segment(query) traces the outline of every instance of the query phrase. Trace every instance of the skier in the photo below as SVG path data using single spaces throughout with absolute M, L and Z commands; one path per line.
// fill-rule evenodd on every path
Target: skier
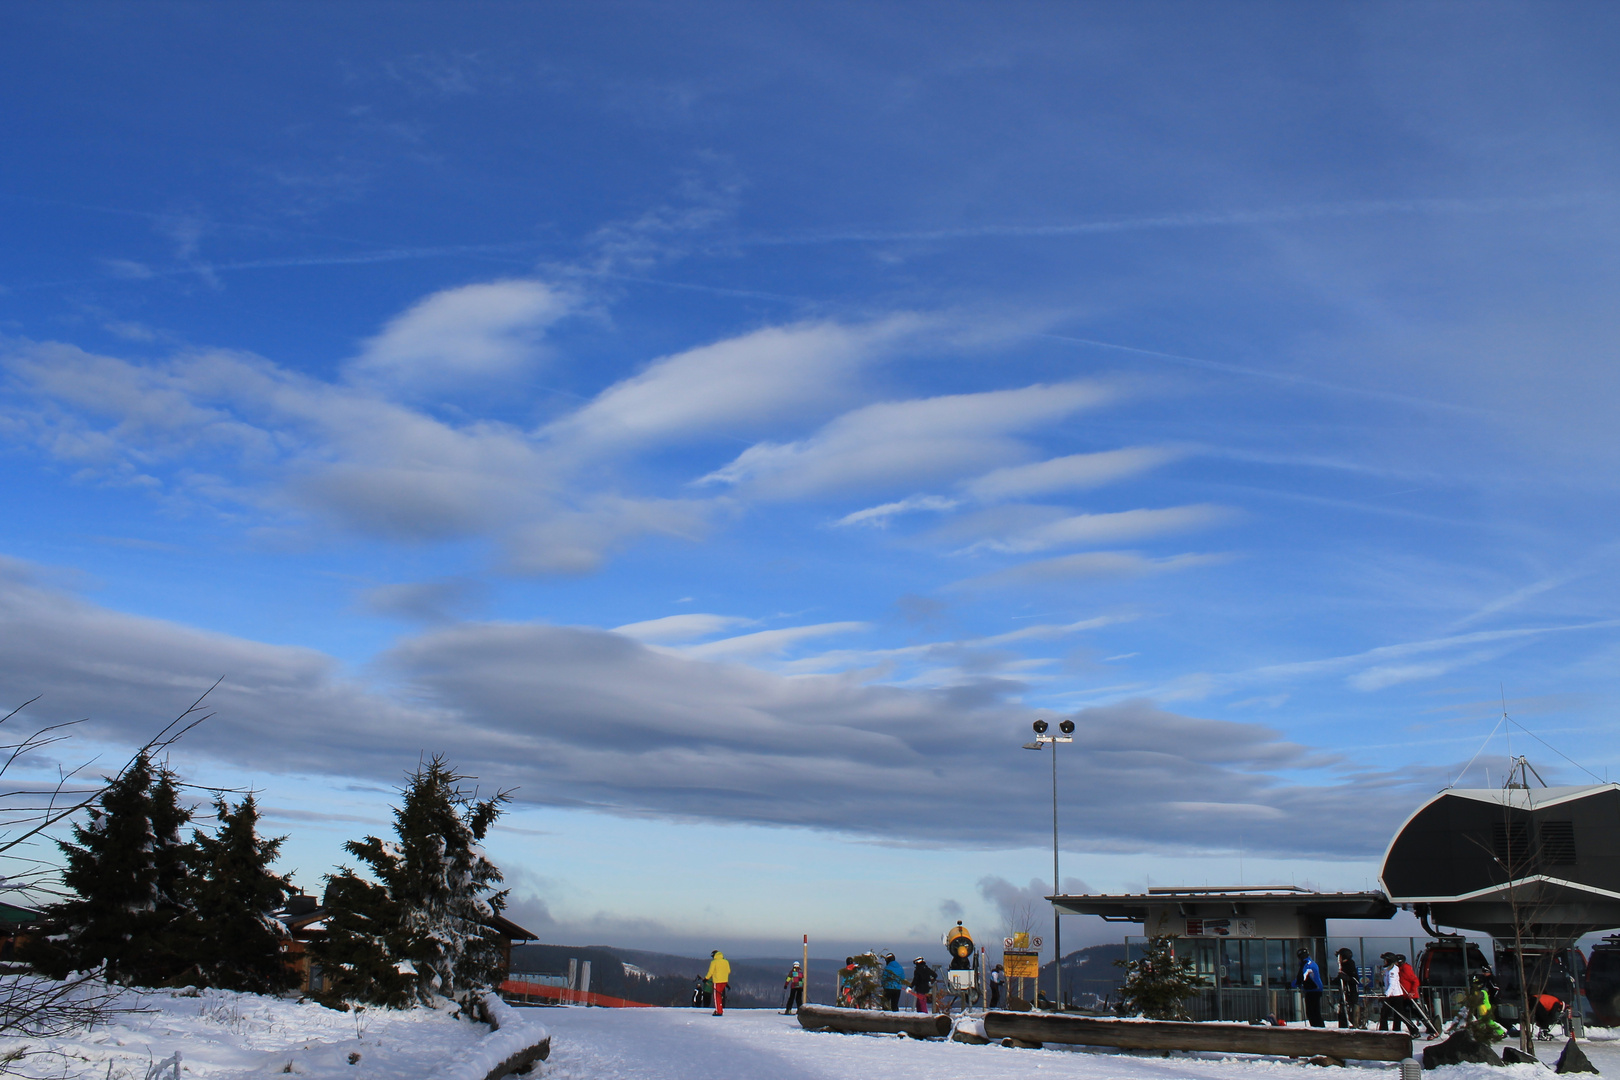
M 839 970 L 839 980 L 837 996 L 838 1005 L 849 1008 L 855 1007 L 855 987 L 857 967 L 853 957 L 846 957 L 845 965 Z
M 1495 1018 L 1495 1004 L 1499 990 L 1488 965 L 1482 965 L 1471 981 L 1471 988 L 1467 999 L 1472 1015 L 1465 1013 L 1458 1017 L 1462 1025 L 1469 1025 L 1471 1020 L 1481 1021 L 1493 1039 L 1501 1039 L 1509 1033 Z
M 988 1007 L 993 1010 L 1000 1006 L 1003 986 L 1005 982 L 1004 966 L 996 963 L 988 976 L 990 994 Z
M 1318 965 L 1312 960 L 1309 949 L 1301 948 L 1295 953 L 1300 963 L 1299 974 L 1291 985 L 1301 990 L 1304 1001 L 1307 1018 L 1311 1027 L 1325 1027 L 1321 1012 L 1321 997 L 1325 988 Z
M 893 952 L 886 952 L 884 956 L 885 964 L 882 970 L 881 983 L 888 1011 L 898 1011 L 900 996 L 905 984 L 904 971 Z
M 711 961 L 706 978 L 712 981 L 714 1010 L 712 1015 L 723 1016 L 725 995 L 730 973 L 730 965 L 719 949 L 711 952 Z
M 1417 1036 L 1417 1027 L 1410 1010 L 1410 1001 L 1402 985 L 1400 968 L 1395 954 L 1386 952 L 1379 958 L 1384 961 L 1383 986 L 1384 999 L 1380 1018 L 1379 1031 L 1387 1031 L 1392 1018 L 1397 1027 L 1405 1026 L 1413 1037 Z
M 1568 1030 L 1567 1007 L 1563 1000 L 1551 994 L 1542 993 L 1533 999 L 1534 1005 L 1534 1021 L 1538 1030 L 1537 1038 L 1548 1040 L 1553 1039 L 1550 1028 L 1555 1024 L 1562 1024 Z
M 1409 1009 L 1423 1020 L 1424 1025 L 1430 1037 L 1436 1037 L 1439 1033 L 1429 1016 L 1427 1010 L 1422 1007 L 1420 996 L 1420 980 L 1415 970 L 1410 964 L 1404 954 L 1396 954 L 1396 962 L 1398 967 L 1400 984 L 1407 999 Z
M 783 1015 L 794 1014 L 803 1003 L 804 974 L 801 969 L 801 963 L 795 960 L 785 980 L 784 985 L 788 992 Z
M 692 1008 L 705 1008 L 710 1006 L 708 985 L 703 977 L 699 976 L 694 979 L 692 994 Z
M 1339 1028 L 1361 1027 L 1359 992 L 1359 974 L 1353 950 L 1347 947 L 1337 950 L 1338 970 L 1335 980 L 1340 992 L 1337 1020 Z
M 911 984 L 911 988 L 916 997 L 916 1012 L 921 1013 L 928 1013 L 931 990 L 936 980 L 936 974 L 922 956 L 914 959 L 914 969 Z

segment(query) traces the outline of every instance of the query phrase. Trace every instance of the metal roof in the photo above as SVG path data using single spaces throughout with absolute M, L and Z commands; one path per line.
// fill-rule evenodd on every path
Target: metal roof
M 1179 903 L 1210 905 L 1229 902 L 1235 909 L 1270 908 L 1330 918 L 1391 918 L 1397 909 L 1382 892 L 1326 893 L 1311 892 L 1288 886 L 1257 889 L 1244 887 L 1161 889 L 1139 894 L 1073 894 L 1047 896 L 1047 900 L 1065 912 L 1098 915 L 1106 919 L 1126 921 L 1145 921 L 1150 908 L 1160 908 Z

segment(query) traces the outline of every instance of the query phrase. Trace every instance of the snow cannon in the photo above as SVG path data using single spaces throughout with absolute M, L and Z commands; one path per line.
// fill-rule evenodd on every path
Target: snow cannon
M 950 955 L 952 968 L 971 968 L 975 947 L 974 941 L 970 933 L 960 920 L 945 932 L 943 941 Z

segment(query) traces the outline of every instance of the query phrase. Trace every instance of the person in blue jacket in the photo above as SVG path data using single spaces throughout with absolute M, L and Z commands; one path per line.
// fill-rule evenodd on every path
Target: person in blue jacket
M 888 952 L 884 954 L 885 964 L 882 970 L 881 983 L 888 1011 L 898 1011 L 901 993 L 905 983 L 905 974 L 894 953 Z
M 1300 962 L 1299 975 L 1291 985 L 1301 991 L 1304 998 L 1306 1016 L 1311 1027 L 1325 1027 L 1321 1009 L 1321 1000 L 1325 986 L 1319 967 L 1312 958 L 1309 950 L 1301 947 L 1296 954 Z

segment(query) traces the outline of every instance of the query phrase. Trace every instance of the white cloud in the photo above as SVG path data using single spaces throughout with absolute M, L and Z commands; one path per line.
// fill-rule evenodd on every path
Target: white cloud
M 684 655 L 707 660 L 730 660 L 778 654 L 804 640 L 869 629 L 869 624 L 857 621 L 842 621 L 761 631 L 697 645 L 684 647 L 681 651 Z
M 886 528 L 890 519 L 899 514 L 921 511 L 947 511 L 959 505 L 959 501 L 938 496 L 914 495 L 901 500 L 863 509 L 846 515 L 835 522 L 835 526 L 866 525 L 879 528 Z
M 862 365 L 923 325 L 918 317 L 900 316 L 862 326 L 823 322 L 764 328 L 656 360 L 640 373 L 608 387 L 582 408 L 548 426 L 543 434 L 558 445 L 582 452 L 628 449 L 669 440 L 756 432 L 771 422 L 800 419 L 847 398 L 851 378 Z
M 1071 455 L 1034 463 L 1004 467 L 965 482 L 962 486 L 967 493 L 983 501 L 1026 497 L 1062 491 L 1087 489 L 1135 476 L 1183 456 L 1185 451 L 1169 447 L 1133 447 L 1101 452 Z
M 390 783 L 423 752 L 449 751 L 458 767 L 529 802 L 671 817 L 815 827 L 886 838 L 1000 846 L 1039 842 L 1042 798 L 1016 748 L 1033 714 L 995 691 L 905 690 L 843 675 L 788 676 L 646 646 L 612 631 L 533 624 L 457 623 L 408 636 L 368 668 L 394 684 L 352 680 L 332 657 L 118 613 L 46 587 L 15 567 L 0 576 L 0 683 L 41 698 L 28 715 L 43 722 L 89 716 L 86 734 L 130 744 L 147 736 L 224 673 L 226 678 L 209 699 L 215 717 L 185 737 L 175 763 L 200 755 L 269 772 L 348 776 Z M 1395 822 L 1364 813 L 1368 784 L 1304 786 L 1280 777 L 1322 767 L 1322 759 L 1264 726 L 1176 715 L 1139 701 L 1074 713 L 1079 728 L 1069 760 L 1070 842 L 1118 849 L 1227 847 L 1236 825 L 1254 850 L 1374 852 Z M 1212 809 L 1192 816 L 1165 805 L 1166 791 Z M 941 790 L 954 791 L 956 814 L 937 813 Z M 1275 807 L 1282 815 L 1273 827 L 1252 808 Z M 1318 825 L 1309 831 L 1292 827 L 1307 812 Z M 815 798 L 783 798 L 783 792 L 815 792 Z
M 685 540 L 698 540 L 707 532 L 709 504 L 695 500 L 641 499 L 603 495 L 583 501 L 578 509 L 557 509 L 502 533 L 503 568 L 519 574 L 583 574 L 597 570 L 609 554 L 637 537 L 653 533 Z
M 703 613 L 689 613 L 668 616 L 623 625 L 613 628 L 613 632 L 644 642 L 659 643 L 675 643 L 691 641 L 755 621 L 742 617 Z
M 872 489 L 896 484 L 945 480 L 1028 454 L 1025 445 L 1012 436 L 1051 423 L 1109 399 L 1113 392 L 1098 384 L 1075 382 L 875 404 L 845 413 L 805 440 L 785 444 L 762 442 L 751 447 L 733 461 L 700 481 L 746 486 L 751 493 L 769 498 L 793 498 L 833 491 Z
M 432 294 L 387 323 L 382 332 L 367 341 L 361 354 L 348 364 L 345 371 L 354 381 L 380 384 L 391 389 L 445 392 L 472 382 L 513 374 L 538 355 L 540 336 L 544 329 L 571 311 L 578 301 L 572 295 L 539 281 L 515 279 L 463 286 Z
M 1116 543 L 1165 535 L 1209 526 L 1230 517 L 1231 512 L 1222 507 L 1203 504 L 1160 509 L 1140 509 L 1110 513 L 1072 515 L 1010 528 L 1000 528 L 1000 514 L 992 513 L 988 520 L 980 519 L 962 523 L 959 531 L 981 528 L 994 533 L 970 545 L 969 550 L 987 550 L 1008 553 L 1031 553 L 1059 547 Z

